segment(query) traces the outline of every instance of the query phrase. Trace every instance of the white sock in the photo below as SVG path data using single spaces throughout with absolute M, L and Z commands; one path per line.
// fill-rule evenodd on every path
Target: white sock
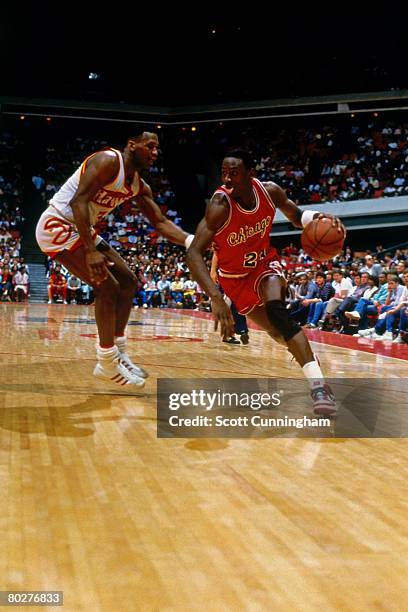
M 126 351 L 127 337 L 125 334 L 124 336 L 116 337 L 115 335 L 115 343 L 118 348 L 120 353 L 125 353 Z
M 97 346 L 97 357 L 99 361 L 110 362 L 108 361 L 113 361 L 114 358 L 117 357 L 118 353 L 118 348 L 115 344 L 111 347 L 107 348 L 102 348 L 99 346 Z
M 319 386 L 324 383 L 324 377 L 321 369 L 319 364 L 317 360 L 315 360 L 305 364 L 302 368 L 305 376 L 308 380 L 311 388 L 316 386 L 316 382 Z

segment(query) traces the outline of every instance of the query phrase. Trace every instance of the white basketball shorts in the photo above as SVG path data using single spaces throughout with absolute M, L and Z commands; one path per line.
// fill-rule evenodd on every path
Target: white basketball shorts
M 57 209 L 50 205 L 42 214 L 38 222 L 36 229 L 36 239 L 42 251 L 51 257 L 55 257 L 58 252 L 65 250 L 72 252 L 82 245 L 82 240 L 75 225 L 60 215 Z M 99 244 L 103 239 L 94 232 L 93 233 L 95 244 Z

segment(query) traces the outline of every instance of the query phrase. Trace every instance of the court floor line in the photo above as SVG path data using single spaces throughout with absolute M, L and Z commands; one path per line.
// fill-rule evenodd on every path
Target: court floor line
M 218 368 L 194 367 L 190 365 L 186 366 L 172 364 L 171 368 L 178 369 L 183 369 L 196 370 L 206 372 L 216 372 L 232 374 L 236 374 L 242 377 L 243 375 L 257 377 L 280 378 L 279 376 L 274 376 L 267 373 L 259 373 L 228 370 L 222 370 Z M 0 355 L 28 357 L 43 357 L 55 360 L 72 361 L 84 360 L 91 361 L 95 361 L 95 358 L 58 356 L 38 353 L 34 354 L 18 353 L 4 352 L 0 351 Z M 151 367 L 169 367 L 169 364 L 157 364 L 140 361 L 136 361 L 144 366 Z

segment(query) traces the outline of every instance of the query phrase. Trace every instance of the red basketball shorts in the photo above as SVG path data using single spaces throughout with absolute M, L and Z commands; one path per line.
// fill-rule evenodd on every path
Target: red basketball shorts
M 220 284 L 226 295 L 234 302 L 238 312 L 244 315 L 249 314 L 256 306 L 264 304 L 259 292 L 261 281 L 269 276 L 278 276 L 284 278 L 283 269 L 280 263 L 276 259 L 276 252 L 271 252 L 252 270 L 242 277 L 236 278 L 229 277 L 220 274 L 219 279 Z

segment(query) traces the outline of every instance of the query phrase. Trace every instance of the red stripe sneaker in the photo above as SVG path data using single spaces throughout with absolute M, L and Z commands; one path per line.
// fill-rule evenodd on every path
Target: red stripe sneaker
M 311 395 L 313 403 L 313 411 L 315 415 L 324 416 L 334 416 L 337 412 L 335 397 L 329 385 L 320 381 L 314 381 L 311 391 Z

